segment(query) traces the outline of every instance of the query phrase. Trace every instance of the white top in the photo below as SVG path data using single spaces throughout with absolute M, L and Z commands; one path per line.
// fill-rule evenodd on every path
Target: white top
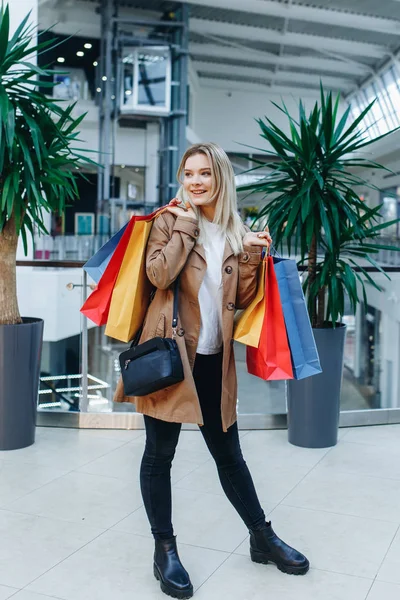
M 202 240 L 205 251 L 207 265 L 207 269 L 199 291 L 199 299 L 201 319 L 201 325 L 197 353 L 205 355 L 218 354 L 222 349 L 223 344 L 222 327 L 222 297 L 223 293 L 222 282 L 222 265 L 226 239 L 226 235 L 218 225 L 203 219 L 202 228 Z

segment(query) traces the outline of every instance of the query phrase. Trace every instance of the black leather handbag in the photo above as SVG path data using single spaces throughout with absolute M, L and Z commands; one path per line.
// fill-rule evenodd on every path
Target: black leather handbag
M 180 382 L 184 379 L 183 367 L 176 339 L 176 334 L 178 318 L 178 278 L 175 282 L 174 291 L 172 330 L 172 338 L 155 337 L 141 344 L 137 345 L 140 335 L 137 335 L 129 350 L 120 354 L 119 359 L 120 363 L 125 395 L 130 396 L 145 396 Z

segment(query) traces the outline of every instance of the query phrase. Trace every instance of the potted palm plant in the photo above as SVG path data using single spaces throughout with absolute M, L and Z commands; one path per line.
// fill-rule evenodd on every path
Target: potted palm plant
M 334 101 L 331 94 L 325 94 L 321 84 L 321 97 L 308 116 L 301 101 L 298 120 L 290 115 L 285 105 L 276 105 L 287 117 L 290 133 L 286 134 L 269 119 L 258 119 L 262 137 L 274 148 L 265 152 L 274 160 L 258 160 L 253 172 L 259 169 L 267 169 L 268 174 L 254 183 L 240 187 L 239 191 L 262 194 L 267 201 L 256 217 L 257 226 L 267 221 L 276 246 L 300 257 L 297 264 L 307 266 L 303 287 L 307 300 L 309 314 L 324 373 L 299 381 L 290 381 L 288 385 L 288 419 L 289 441 L 297 445 L 308 447 L 326 447 L 336 444 L 338 427 L 346 325 L 341 322 L 347 296 L 353 312 L 362 297 L 366 304 L 366 282 L 381 291 L 381 288 L 364 267 L 368 264 L 383 272 L 374 258 L 381 248 L 399 249 L 378 243 L 380 232 L 395 222 L 380 222 L 380 206 L 369 208 L 355 189 L 375 187 L 360 176 L 360 168 L 384 169 L 385 167 L 360 156 L 359 151 L 378 140 L 367 140 L 362 124 L 364 118 L 372 108 L 373 102 L 354 120 L 349 124 L 350 107 L 338 118 L 340 96 Z
M 36 42 L 36 28 L 29 24 L 29 13 L 11 37 L 9 29 L 9 5 L 0 8 L 0 451 L 28 446 L 34 442 L 36 412 L 43 328 L 43 321 L 30 317 L 21 317 L 18 308 L 16 281 L 16 255 L 19 236 L 21 236 L 26 253 L 28 235 L 36 231 L 45 232 L 44 213 L 63 213 L 66 203 L 77 198 L 76 169 L 90 161 L 74 151 L 71 145 L 77 138 L 77 128 L 83 117 L 72 118 L 73 106 L 63 107 L 38 90 L 37 77 L 53 75 L 53 71 L 42 69 L 28 61 L 38 53 L 42 52 L 54 42 Z M 40 86 L 52 87 L 53 83 L 41 82 Z

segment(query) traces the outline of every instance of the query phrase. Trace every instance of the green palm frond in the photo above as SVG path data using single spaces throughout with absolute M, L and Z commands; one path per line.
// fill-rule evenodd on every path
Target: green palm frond
M 348 124 L 350 107 L 338 118 L 340 97 L 333 98 L 331 93 L 326 94 L 321 83 L 320 102 L 316 103 L 308 116 L 300 101 L 298 120 L 291 116 L 285 104 L 281 107 L 275 103 L 288 120 L 288 133 L 283 132 L 269 119 L 257 119 L 261 135 L 273 149 L 274 162 L 270 160 L 271 151 L 264 150 L 268 156 L 267 161 L 257 160 L 256 170 L 264 169 L 268 174 L 257 182 L 238 187 L 238 191 L 262 194 L 265 201 L 254 222 L 253 227 L 267 222 L 277 247 L 300 256 L 299 263 L 308 265 L 308 276 L 304 284 L 310 316 L 314 326 L 322 327 L 323 323 L 317 316 L 325 313 L 325 318 L 334 324 L 343 316 L 346 293 L 354 310 L 360 300 L 359 288 L 365 298 L 365 280 L 379 289 L 363 266 L 368 262 L 379 268 L 372 256 L 385 248 L 398 251 L 398 247 L 384 246 L 376 241 L 381 231 L 396 222 L 381 223 L 381 206 L 370 209 L 355 191 L 358 186 L 376 188 L 354 171 L 358 168 L 386 169 L 381 164 L 356 156 L 359 150 L 397 130 L 391 131 L 373 140 L 369 140 L 362 126 L 363 120 L 375 102 L 370 103 L 352 123 Z M 326 310 L 317 311 L 317 303 L 325 297 L 321 290 L 327 290 Z
M 74 117 L 74 105 L 65 107 L 39 91 L 39 77 L 53 76 L 53 70 L 40 68 L 30 62 L 33 57 L 56 44 L 54 40 L 42 42 L 34 43 L 36 30 L 29 22 L 29 13 L 23 20 L 10 39 L 9 5 L 0 9 L 0 234 L 10 220 L 14 221 L 17 234 L 21 233 L 25 246 L 28 233 L 33 233 L 34 229 L 45 232 L 44 212 L 64 212 L 66 204 L 78 198 L 76 178 L 81 167 L 98 164 L 72 147 L 78 140 L 79 126 L 85 115 Z M 40 81 L 40 87 L 51 87 L 56 84 Z

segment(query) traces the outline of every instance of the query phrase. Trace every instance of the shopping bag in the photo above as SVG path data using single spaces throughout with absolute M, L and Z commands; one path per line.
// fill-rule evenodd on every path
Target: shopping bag
M 145 267 L 146 247 L 153 221 L 141 221 L 136 223 L 124 256 L 112 294 L 105 335 L 124 342 L 129 342 L 135 335 L 142 324 L 148 307 L 152 286 L 147 276 Z
M 98 326 L 106 324 L 111 300 L 112 293 L 126 249 L 130 239 L 131 234 L 134 228 L 137 217 L 132 217 L 128 223 L 117 246 L 114 251 L 102 276 L 99 281 L 97 286 L 87 299 L 81 308 L 81 312 Z
M 315 375 L 322 372 L 318 354 L 301 284 L 299 277 L 296 261 L 279 257 L 272 257 L 279 290 L 291 354 L 294 378 L 301 379 Z
M 233 338 L 236 341 L 249 346 L 258 347 L 261 333 L 265 310 L 264 296 L 265 290 L 265 282 L 267 261 L 263 260 L 260 265 L 258 275 L 258 282 L 256 296 L 248 307 L 241 312 L 235 324 Z
M 293 372 L 290 352 L 278 286 L 272 257 L 268 256 L 267 260 L 265 294 L 265 312 L 258 349 L 247 345 L 246 352 L 246 359 L 248 372 L 264 380 L 278 380 L 293 379 Z
M 147 223 L 147 231 L 149 235 L 154 218 L 166 210 L 166 207 L 161 207 L 149 215 L 137 216 L 133 216 L 128 223 L 116 248 L 96 288 L 88 298 L 81 309 L 82 313 L 98 325 L 105 325 L 108 321 L 112 296 L 125 255 L 128 246 L 136 236 L 140 237 L 141 223 Z M 142 247 L 143 255 L 146 247 Z
M 123 227 L 102 246 L 85 264 L 83 268 L 87 273 L 95 282 L 97 284 L 102 276 L 108 264 L 128 225 L 127 222 Z

